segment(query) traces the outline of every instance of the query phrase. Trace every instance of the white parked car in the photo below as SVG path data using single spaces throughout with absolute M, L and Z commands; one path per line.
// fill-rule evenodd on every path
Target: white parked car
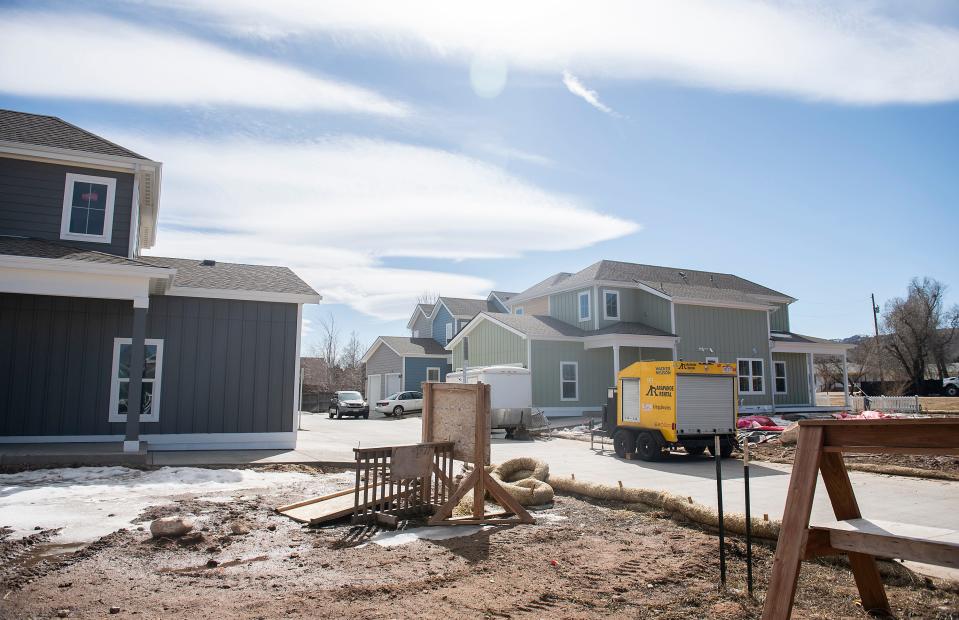
M 395 393 L 382 400 L 376 402 L 375 410 L 384 414 L 388 417 L 395 416 L 399 416 L 414 411 L 422 411 L 423 403 L 423 396 L 421 392 L 415 391 L 407 391 Z

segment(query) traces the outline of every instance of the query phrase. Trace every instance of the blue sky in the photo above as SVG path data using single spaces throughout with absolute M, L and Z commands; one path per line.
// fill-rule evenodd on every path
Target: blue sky
M 825 3 L 677 2 L 639 7 L 632 3 L 484 3 L 473 6 L 378 3 L 337 6 L 292 0 L 191 3 L 146 0 L 140 2 L 0 3 L 0 107 L 60 116 L 165 163 L 157 254 L 290 265 L 324 295 L 324 304 L 307 309 L 306 350 L 315 342 L 318 319 L 331 312 L 344 333 L 355 328 L 366 343 L 381 334 L 402 334 L 415 296 L 426 290 L 457 296 L 484 296 L 490 288 L 520 291 L 556 271 L 575 271 L 604 258 L 735 273 L 799 298 L 792 308 L 794 330 L 827 338 L 870 331 L 869 293 L 881 301 L 903 293 L 911 276 L 930 276 L 957 287 L 956 206 L 959 202 L 959 11 L 953 3 L 877 1 L 840 9 Z

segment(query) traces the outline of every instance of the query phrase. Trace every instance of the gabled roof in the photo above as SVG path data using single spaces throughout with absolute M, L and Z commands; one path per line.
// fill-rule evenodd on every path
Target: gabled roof
M 529 299 L 548 294 L 592 285 L 596 282 L 638 284 L 671 298 L 762 303 L 778 300 L 788 303 L 795 300 L 785 294 L 732 274 L 605 260 L 601 260 L 574 274 L 558 273 L 520 293 L 513 301 Z
M 415 357 L 420 356 L 445 357 L 450 354 L 441 345 L 431 338 L 415 338 L 400 336 L 379 336 L 361 359 L 365 364 L 380 346 L 386 346 L 399 356 Z
M 443 304 L 453 317 L 459 319 L 471 319 L 481 312 L 499 312 L 489 299 L 477 299 L 446 297 L 440 297 L 437 299 L 436 306 Z
M 457 343 L 483 321 L 490 321 L 524 337 L 534 340 L 539 339 L 582 339 L 588 343 L 587 339 L 612 335 L 675 338 L 674 335 L 643 323 L 633 322 L 621 322 L 599 330 L 587 331 L 550 316 L 542 315 L 520 315 L 483 312 L 475 318 L 446 345 L 448 350 Z
M 417 303 L 407 324 L 407 328 L 411 329 L 417 318 L 420 313 L 427 318 L 430 318 L 434 305 L 429 303 Z
M 279 266 L 253 265 L 214 261 L 208 265 L 202 260 L 151 256 L 141 256 L 140 261 L 151 265 L 177 269 L 171 287 L 175 289 L 190 289 L 228 291 L 250 291 L 315 297 L 315 301 L 304 303 L 317 303 L 320 299 L 319 294 L 287 267 Z
M 782 332 L 772 331 L 770 334 L 771 348 L 773 352 L 806 352 L 830 354 L 841 354 L 845 351 L 855 348 L 855 344 L 844 343 L 840 341 L 830 340 L 789 332 Z
M 515 292 L 497 291 L 491 291 L 490 295 L 493 296 L 500 301 L 504 305 L 513 297 L 519 294 Z
M 0 141 L 67 149 L 91 153 L 139 159 L 149 161 L 149 159 L 99 136 L 54 116 L 36 114 L 0 109 Z

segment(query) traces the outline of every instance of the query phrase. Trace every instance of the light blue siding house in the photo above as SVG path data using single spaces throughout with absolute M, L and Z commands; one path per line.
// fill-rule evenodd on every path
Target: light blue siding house
M 740 409 L 741 413 L 796 413 L 830 408 L 817 407 L 812 369 L 815 355 L 844 355 L 850 346 L 790 332 L 789 305 L 796 301 L 793 297 L 734 275 L 603 260 L 575 273 L 557 273 L 519 294 L 511 295 L 503 304 L 512 314 L 481 313 L 447 344 L 454 369 L 462 368 L 463 339 L 469 337 L 470 367 L 498 364 L 519 364 L 530 369 L 533 383 L 533 405 L 551 415 L 580 415 L 600 410 L 619 370 L 637 361 L 673 360 L 714 361 L 738 365 Z

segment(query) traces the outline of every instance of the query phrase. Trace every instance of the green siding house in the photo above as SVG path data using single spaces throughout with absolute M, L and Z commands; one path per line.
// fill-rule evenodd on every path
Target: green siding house
M 615 384 L 616 372 L 637 361 L 675 360 L 708 361 L 736 364 L 739 371 L 740 413 L 794 413 L 831 410 L 817 405 L 812 369 L 816 354 L 845 356 L 848 345 L 789 332 L 789 306 L 795 298 L 733 275 L 603 260 L 575 273 L 558 273 L 520 293 L 514 294 L 504 303 L 510 314 L 481 312 L 447 343 L 454 370 L 464 367 L 463 342 L 469 338 L 469 367 L 503 364 L 521 365 L 531 370 L 534 406 L 553 416 L 576 416 L 599 410 L 605 404 L 607 389 Z

